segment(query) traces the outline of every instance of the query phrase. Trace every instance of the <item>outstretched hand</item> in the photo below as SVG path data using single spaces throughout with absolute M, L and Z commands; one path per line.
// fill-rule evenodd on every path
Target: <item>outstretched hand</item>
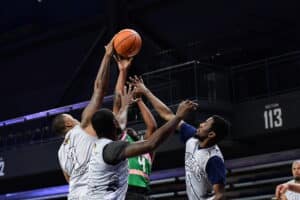
M 282 200 L 280 199 L 284 200 L 285 196 L 284 193 L 285 195 L 285 193 L 288 189 L 288 184 L 281 184 L 276 187 L 276 191 L 275 195 L 276 193 L 276 198 Z
M 134 95 L 135 97 L 139 97 L 144 94 L 148 91 L 147 87 L 145 85 L 141 76 L 139 77 L 135 75 L 134 77 L 129 77 L 129 80 L 131 80 L 127 83 L 134 86 Z
M 129 106 L 133 104 L 134 103 L 135 103 L 141 99 L 137 98 L 134 98 L 133 95 L 134 94 L 133 90 L 133 86 L 131 85 L 130 85 L 127 90 L 127 86 L 124 86 L 123 91 L 121 95 L 121 103 L 122 107 L 127 106 Z
M 197 109 L 198 105 L 198 104 L 194 102 L 189 100 L 184 100 L 186 101 L 182 101 L 179 105 L 177 109 L 176 116 L 182 119 L 186 118 L 187 115 L 191 112 Z

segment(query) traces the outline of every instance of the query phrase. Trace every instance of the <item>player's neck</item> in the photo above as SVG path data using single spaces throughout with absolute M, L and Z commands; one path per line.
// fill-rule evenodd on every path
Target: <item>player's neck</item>
M 211 147 L 215 145 L 214 143 L 208 140 L 203 140 L 205 141 L 199 141 L 199 144 L 200 148 L 207 148 Z

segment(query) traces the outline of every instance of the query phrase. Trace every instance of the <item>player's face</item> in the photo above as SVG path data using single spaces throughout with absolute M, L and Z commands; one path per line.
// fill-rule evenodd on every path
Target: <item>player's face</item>
M 292 170 L 293 176 L 295 180 L 295 181 L 300 182 L 300 161 L 298 162 L 294 162 L 294 164 L 292 166 Z
M 200 141 L 204 141 L 208 136 L 209 132 L 211 131 L 211 127 L 213 122 L 213 118 L 211 117 L 209 118 L 205 121 L 199 124 L 195 137 L 199 139 Z
M 63 114 L 65 123 L 65 126 L 68 128 L 72 128 L 77 125 L 81 123 L 76 119 L 71 116 L 72 115 L 67 114 Z

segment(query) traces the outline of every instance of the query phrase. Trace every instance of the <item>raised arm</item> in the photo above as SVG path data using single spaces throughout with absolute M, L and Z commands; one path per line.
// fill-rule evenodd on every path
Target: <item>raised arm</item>
M 122 94 L 124 85 L 125 85 L 129 68 L 132 62 L 133 58 L 134 57 L 128 58 L 120 58 L 117 54 L 114 58 L 118 65 L 119 71 L 119 73 L 117 81 L 115 88 L 115 94 L 113 108 L 113 113 L 117 114 L 120 110 L 122 105 L 121 104 L 121 99 L 120 95 Z
M 138 102 L 137 100 L 137 104 L 141 113 L 141 114 L 146 126 L 146 132 L 144 136 L 144 139 L 147 140 L 154 132 L 157 128 L 157 124 L 155 119 L 150 111 L 141 98 Z
M 134 76 L 136 77 L 129 77 L 130 81 L 132 82 L 129 82 L 135 86 L 135 93 L 140 95 L 144 95 L 151 103 L 156 111 L 157 111 L 161 118 L 167 121 L 171 120 L 175 115 L 174 114 L 171 109 L 167 106 L 158 98 L 146 87 L 144 83 L 142 78 L 140 77 Z M 183 122 L 183 121 L 180 121 L 177 127 L 178 129 Z
M 117 114 L 116 113 L 116 118 L 119 123 L 120 126 L 123 131 L 126 128 L 127 120 L 128 109 L 131 104 L 135 102 L 135 101 L 133 98 L 133 88 L 131 87 L 128 88 L 128 91 L 126 86 L 123 86 L 123 92 L 121 93 L 120 94 L 121 107 Z
M 287 190 L 289 190 L 295 192 L 300 193 L 300 186 L 299 184 L 289 183 L 283 183 L 285 184 L 281 184 L 276 187 L 276 194 L 275 194 L 277 198 L 277 199 L 281 199 L 281 198 L 286 195 L 284 195 Z
M 113 52 L 113 39 L 112 39 L 105 48 L 106 50 L 100 66 L 97 75 L 96 79 L 94 83 L 94 87 L 93 94 L 90 101 L 88 105 L 84 110 L 81 117 L 81 126 L 84 128 L 91 124 L 91 119 L 93 115 L 96 111 L 100 109 L 101 105 L 102 105 L 103 99 L 107 91 L 109 83 L 110 62 Z
M 175 131 L 176 127 L 180 121 L 184 119 L 191 111 L 196 109 L 196 103 L 195 105 L 192 101 L 186 100 L 188 101 L 183 101 L 179 106 L 177 110 L 177 112 L 175 116 L 165 124 L 154 132 L 147 140 L 140 142 L 136 142 L 128 145 L 124 150 L 123 155 L 125 158 L 132 157 L 143 154 L 145 153 L 154 151 L 161 143 L 167 139 L 169 135 Z

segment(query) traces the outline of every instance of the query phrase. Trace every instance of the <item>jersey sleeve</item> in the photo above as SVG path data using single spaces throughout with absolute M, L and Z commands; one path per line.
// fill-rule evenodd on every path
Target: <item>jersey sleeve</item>
M 124 150 L 129 144 L 128 142 L 124 141 L 115 141 L 117 142 L 112 142 L 106 145 L 103 150 L 103 159 L 106 163 L 111 165 L 115 165 L 124 160 L 125 158 L 124 154 Z
M 208 178 L 212 185 L 218 184 L 222 184 L 225 185 L 226 181 L 226 170 L 225 165 L 223 161 L 220 157 L 216 156 L 213 156 L 213 157 L 209 159 L 206 166 L 206 170 L 208 177 Z
M 195 127 L 185 122 L 180 126 L 180 131 L 179 129 L 180 134 L 180 138 L 182 142 L 186 143 L 186 141 L 190 138 L 194 136 L 197 130 Z

